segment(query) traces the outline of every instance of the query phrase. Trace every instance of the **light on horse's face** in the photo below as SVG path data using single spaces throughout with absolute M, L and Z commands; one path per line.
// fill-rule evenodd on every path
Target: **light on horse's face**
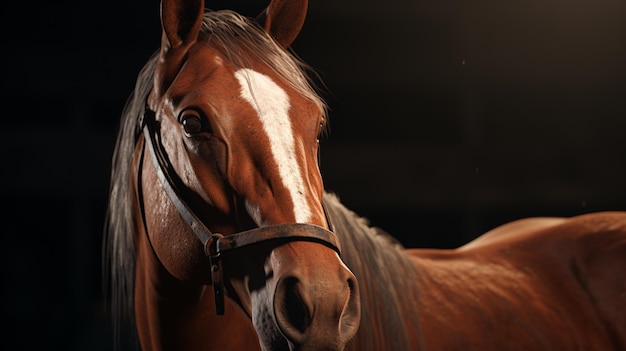
M 311 219 L 311 210 L 306 197 L 305 179 L 297 160 L 295 141 L 289 116 L 290 102 L 287 93 L 269 77 L 263 74 L 250 69 L 240 69 L 234 73 L 241 87 L 241 96 L 251 105 L 260 121 L 270 145 L 271 156 L 278 169 L 278 173 L 281 185 L 286 189 L 293 205 L 293 217 L 296 223 L 308 223 Z M 247 199 L 246 204 L 249 213 L 258 225 L 265 225 L 264 220 L 257 204 Z
M 281 223 L 308 223 L 327 227 L 321 203 L 323 184 L 317 163 L 318 137 L 322 114 L 312 103 L 267 68 L 236 68 L 213 51 L 203 52 L 203 58 L 190 57 L 160 102 L 163 128 L 166 134 L 163 138 L 168 154 L 178 154 L 172 161 L 177 171 L 188 176 L 188 186 L 227 216 L 232 215 L 233 198 L 243 207 L 257 227 Z

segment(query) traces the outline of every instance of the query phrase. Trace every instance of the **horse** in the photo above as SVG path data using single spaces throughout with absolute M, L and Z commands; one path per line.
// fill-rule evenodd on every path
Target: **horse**
M 162 46 L 144 65 L 122 115 L 113 160 L 104 258 L 116 327 L 115 340 L 150 350 L 626 350 L 626 212 L 601 212 L 569 218 L 526 218 L 497 227 L 464 246 L 451 250 L 406 248 L 388 234 L 344 206 L 336 195 L 325 191 L 318 164 L 318 134 L 323 133 L 327 118 L 326 107 L 307 75 L 309 67 L 287 50 L 304 24 L 307 2 L 273 0 L 257 18 L 251 19 L 230 11 L 205 11 L 203 0 L 161 1 Z
M 306 1 L 273 0 L 254 22 L 232 11 L 206 12 L 203 0 L 162 0 L 161 5 L 162 40 L 160 49 L 153 55 L 138 77 L 136 88 L 125 106 L 113 158 L 106 253 L 113 303 L 121 318 L 130 317 L 136 321 L 138 342 L 144 350 L 189 349 L 342 350 L 358 329 L 360 318 L 360 300 L 357 280 L 340 258 L 340 245 L 322 203 L 323 186 L 318 163 L 319 137 L 326 124 L 326 106 L 317 93 L 302 61 L 287 51 L 303 25 L 307 7 Z

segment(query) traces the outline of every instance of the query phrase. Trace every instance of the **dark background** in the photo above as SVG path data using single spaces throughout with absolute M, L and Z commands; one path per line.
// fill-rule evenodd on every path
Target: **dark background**
M 455 0 L 361 0 L 312 0 L 305 28 L 293 46 L 296 52 L 319 72 L 327 87 L 322 94 L 330 104 L 330 135 L 322 141 L 322 169 L 327 189 L 338 193 L 345 204 L 412 247 L 455 248 L 498 224 L 528 216 L 569 216 L 601 210 L 626 210 L 626 2 L 619 0 Z M 157 0 L 113 0 L 105 2 L 67 0 L 42 2 L 2 2 L 2 80 L 2 270 L 2 344 L 25 350 L 111 350 L 109 324 L 103 313 L 100 278 L 101 243 L 111 158 L 118 118 L 140 68 L 159 44 L 160 32 Z M 220 1 L 206 5 L 215 9 L 228 7 L 254 17 L 266 4 L 247 1 Z

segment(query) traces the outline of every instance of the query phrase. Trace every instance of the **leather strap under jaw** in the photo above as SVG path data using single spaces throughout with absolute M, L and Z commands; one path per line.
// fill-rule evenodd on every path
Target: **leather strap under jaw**
M 253 229 L 226 236 L 219 234 L 213 234 L 205 246 L 205 253 L 209 258 L 211 266 L 211 277 L 215 298 L 217 314 L 224 314 L 224 298 L 223 265 L 222 261 L 223 255 L 231 253 L 239 249 L 262 243 L 272 242 L 278 245 L 293 241 L 306 241 L 317 242 L 330 248 L 340 254 L 340 246 L 338 238 L 335 234 L 324 228 L 310 224 L 293 223 L 295 224 L 282 224 L 263 227 Z
M 145 140 L 153 165 L 160 183 L 172 203 L 200 241 L 210 262 L 211 268 L 211 278 L 215 297 L 216 311 L 219 315 L 224 314 L 224 279 L 222 259 L 224 255 L 231 253 L 241 248 L 261 243 L 273 242 L 277 245 L 292 241 L 308 241 L 320 243 L 332 249 L 340 255 L 340 245 L 338 237 L 331 231 L 317 225 L 300 223 L 275 225 L 257 228 L 226 236 L 211 232 L 195 214 L 190 207 L 179 194 L 184 185 L 174 171 L 161 147 L 161 143 L 156 139 L 161 136 L 156 130 L 155 113 L 146 107 L 141 123 Z M 322 204 L 329 228 L 334 229 L 323 202 Z

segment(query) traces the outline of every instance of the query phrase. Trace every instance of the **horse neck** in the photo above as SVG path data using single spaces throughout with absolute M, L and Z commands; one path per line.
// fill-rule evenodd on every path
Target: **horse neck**
M 362 350 L 420 350 L 421 340 L 417 304 L 419 296 L 418 281 L 418 270 L 402 246 L 386 233 L 380 230 L 370 227 L 366 219 L 360 217 L 342 205 L 334 195 L 325 194 L 325 204 L 337 233 L 341 240 L 342 258 L 355 275 L 359 283 L 361 298 L 361 327 L 350 348 Z

